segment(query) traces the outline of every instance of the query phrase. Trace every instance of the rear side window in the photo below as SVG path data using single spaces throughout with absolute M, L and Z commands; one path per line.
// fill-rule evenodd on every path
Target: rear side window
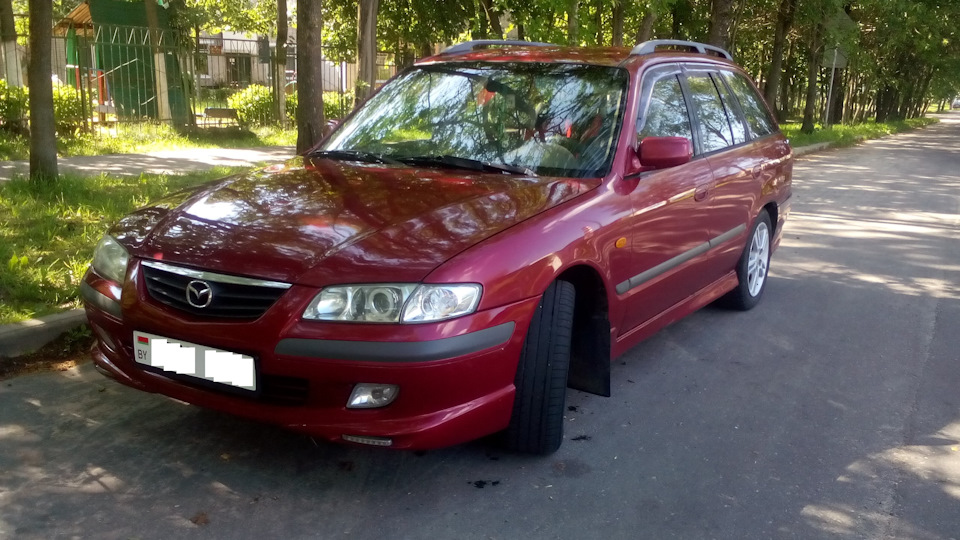
M 690 120 L 680 83 L 676 75 L 672 75 L 658 80 L 654 84 L 645 114 L 640 120 L 638 134 L 638 140 L 648 137 L 664 137 L 668 136 L 683 137 L 693 141 Z
M 734 145 L 733 134 L 723 104 L 713 81 L 708 73 L 697 73 L 695 74 L 688 74 L 687 79 L 691 93 L 692 101 L 696 104 L 697 110 L 696 114 L 699 121 L 701 140 L 704 154 L 715 151 Z
M 744 123 L 740 116 L 737 105 L 737 100 L 717 73 L 711 75 L 714 81 L 716 87 L 719 91 L 723 102 L 732 131 L 734 144 L 740 144 L 746 141 L 746 131 Z
M 743 75 L 730 72 L 723 72 L 724 77 L 738 99 L 746 121 L 754 138 L 761 137 L 776 132 L 775 125 L 762 101 L 753 86 Z

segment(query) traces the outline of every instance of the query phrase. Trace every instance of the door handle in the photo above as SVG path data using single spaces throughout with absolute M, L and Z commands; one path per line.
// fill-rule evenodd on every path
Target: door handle
M 708 193 L 708 185 L 703 185 L 697 187 L 694 194 L 694 201 L 702 201 L 707 197 Z

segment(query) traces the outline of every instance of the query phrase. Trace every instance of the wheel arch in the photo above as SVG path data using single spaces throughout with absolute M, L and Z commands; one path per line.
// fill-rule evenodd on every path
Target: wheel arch
M 578 264 L 563 270 L 556 279 L 569 282 L 575 287 L 576 293 L 574 316 L 574 327 L 572 335 L 570 368 L 568 379 L 568 387 L 606 397 L 610 396 L 611 345 L 609 313 L 609 302 L 606 287 L 602 278 L 594 267 L 584 264 Z
M 771 239 L 776 237 L 778 220 L 779 209 L 775 201 L 770 201 L 765 205 L 761 208 L 761 212 L 765 210 L 767 212 L 771 222 Z

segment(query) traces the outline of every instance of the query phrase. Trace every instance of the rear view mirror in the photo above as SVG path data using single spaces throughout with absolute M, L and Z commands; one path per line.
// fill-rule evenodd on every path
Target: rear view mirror
M 661 169 L 684 164 L 692 160 L 692 144 L 689 139 L 682 137 L 647 137 L 641 140 L 638 152 L 641 165 L 646 169 Z

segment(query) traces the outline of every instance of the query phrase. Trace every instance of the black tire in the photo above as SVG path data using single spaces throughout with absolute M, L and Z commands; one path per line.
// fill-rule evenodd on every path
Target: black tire
M 738 286 L 723 298 L 723 303 L 731 308 L 744 311 L 752 309 L 759 303 L 766 287 L 771 253 L 772 233 L 771 221 L 767 212 L 763 210 L 759 214 L 754 222 L 745 247 L 737 266 Z M 752 261 L 755 255 L 757 260 Z
M 568 375 L 571 353 L 571 341 L 575 300 L 575 288 L 570 282 L 555 281 L 547 288 L 531 321 L 521 354 L 515 379 L 516 393 L 510 425 L 503 434 L 505 446 L 514 451 L 543 455 L 551 454 L 560 447 L 563 437 L 563 419 Z

